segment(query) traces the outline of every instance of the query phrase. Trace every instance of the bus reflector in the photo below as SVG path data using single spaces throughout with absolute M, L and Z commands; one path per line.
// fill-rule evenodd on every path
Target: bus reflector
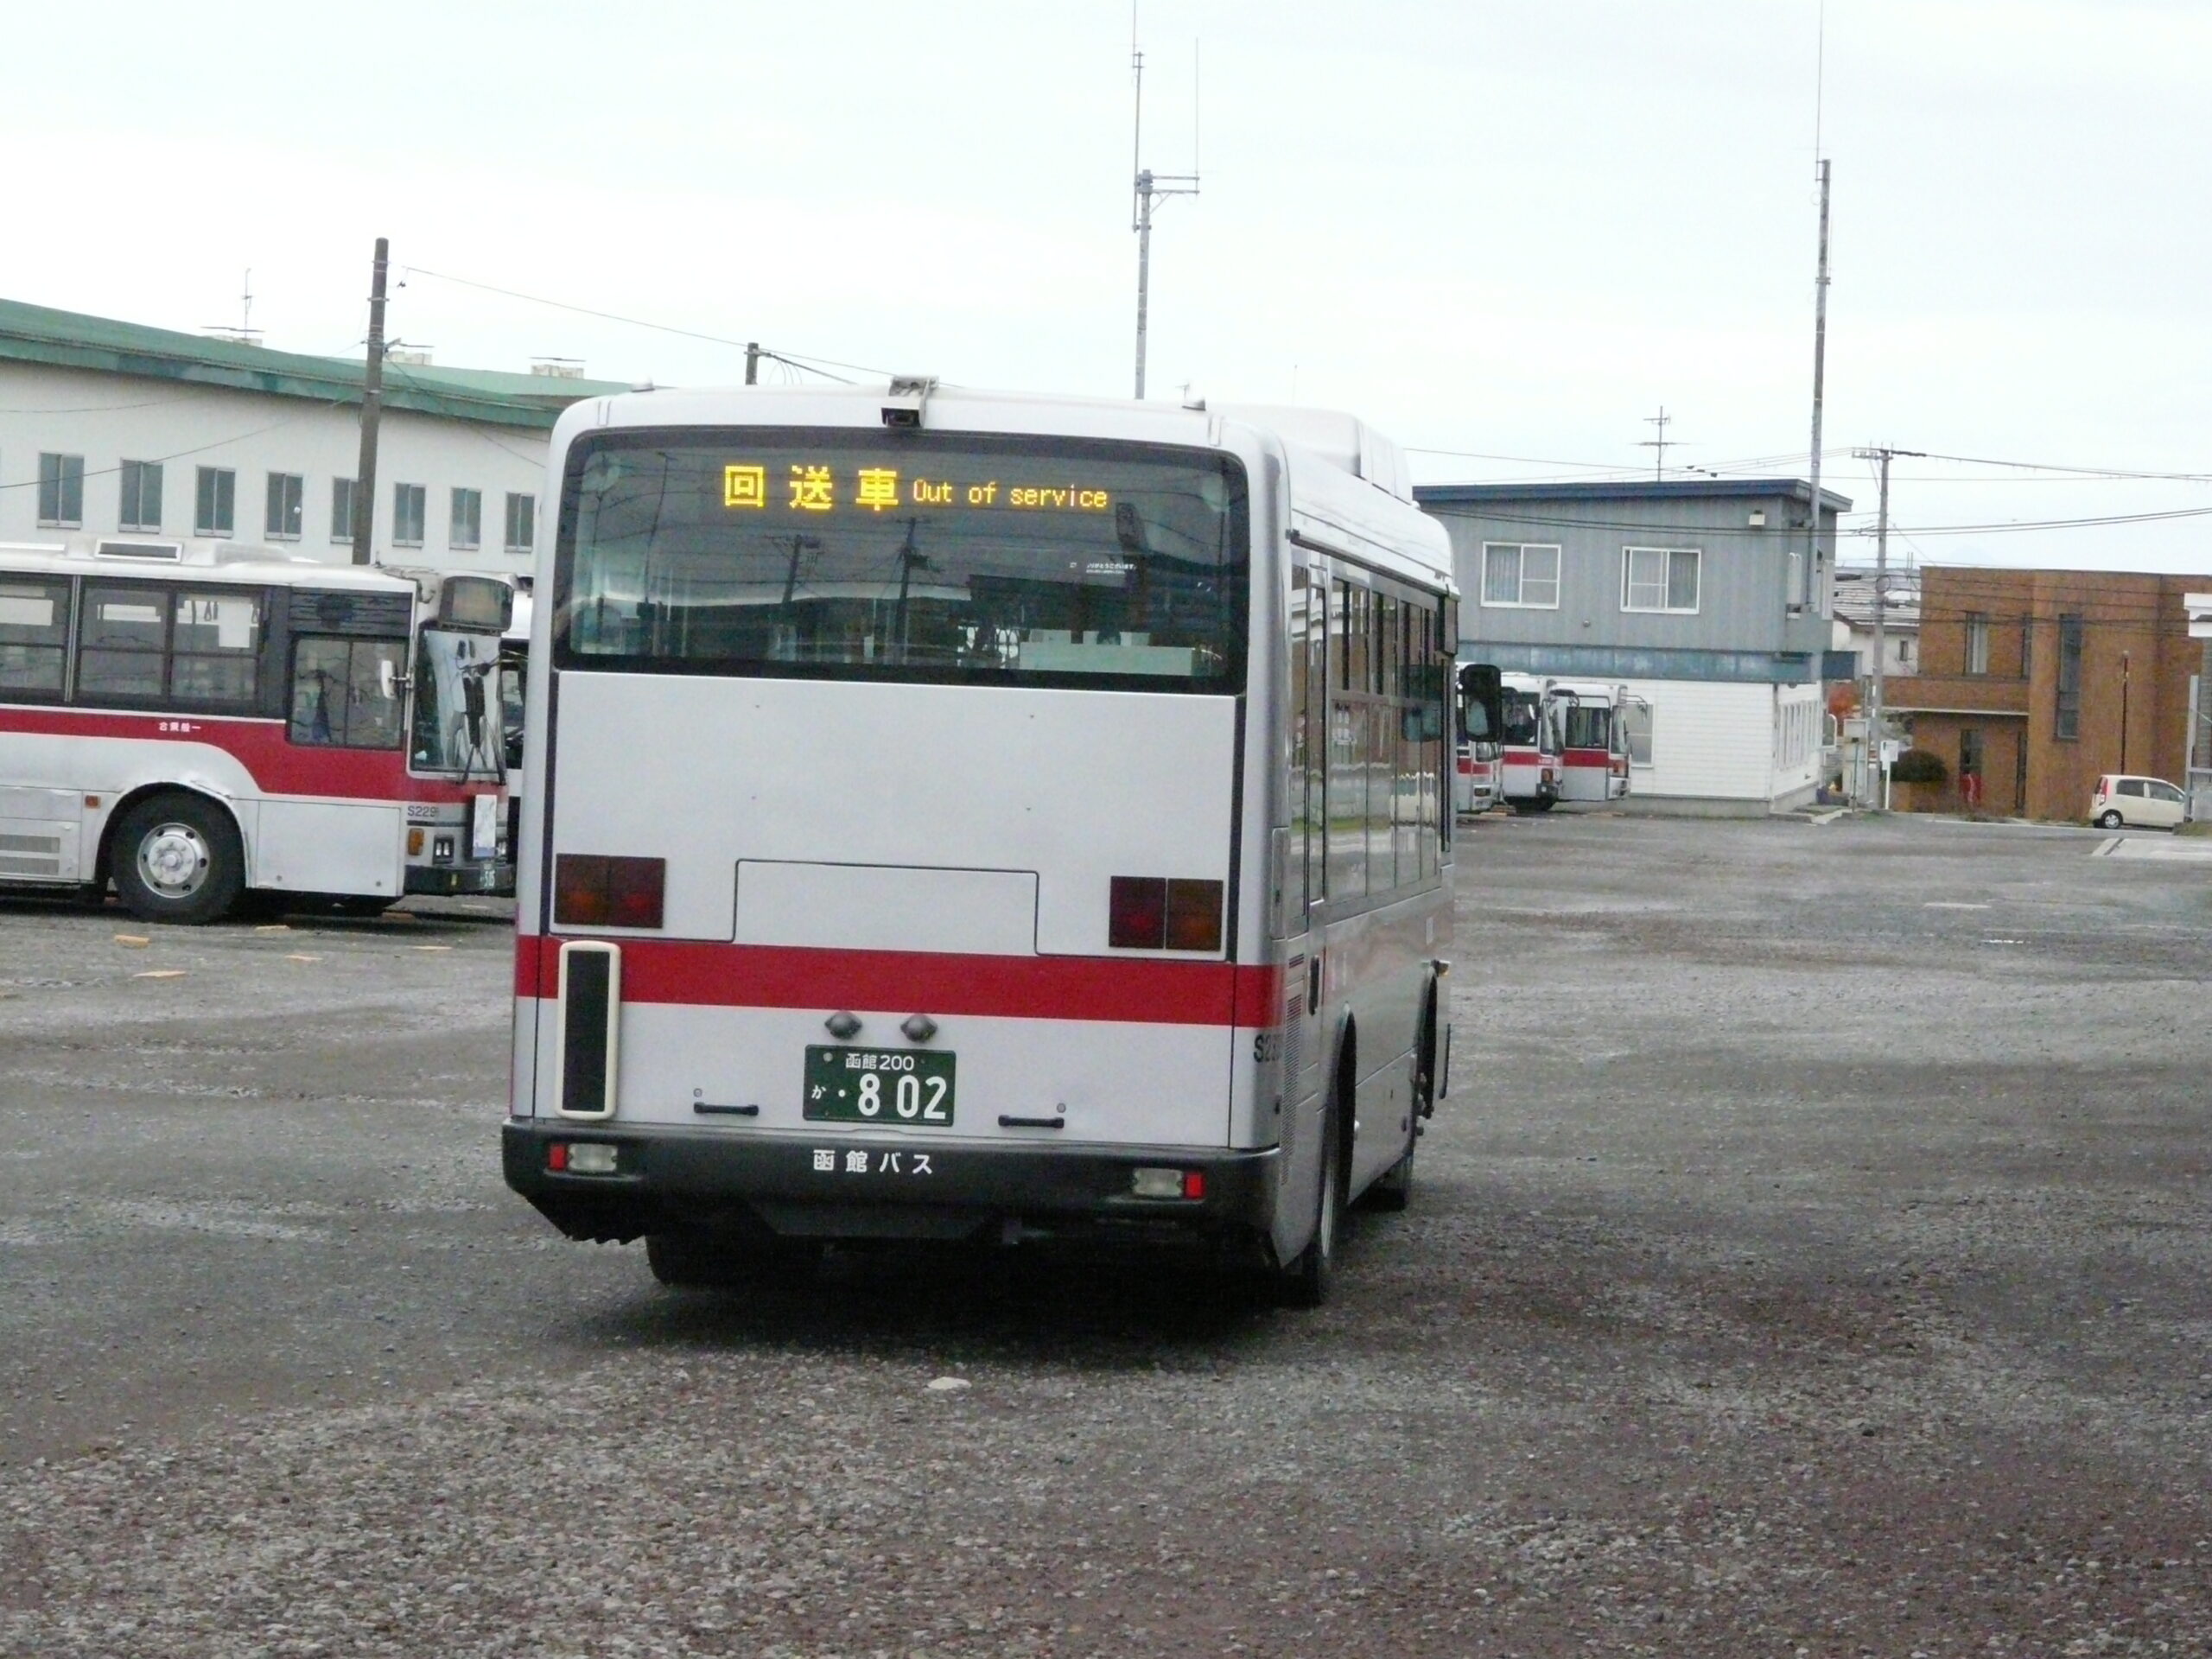
M 663 925 L 665 860 L 658 858 L 614 857 L 561 854 L 556 861 L 554 919 L 556 925 L 612 926 L 656 930 Z
M 1217 880 L 1127 877 L 1111 877 L 1109 890 L 1109 945 L 1114 948 L 1215 952 L 1221 949 L 1225 884 Z
M 620 947 L 599 941 L 571 941 L 562 946 L 559 957 L 556 1104 L 557 1115 L 566 1118 L 605 1119 L 614 1115 L 618 1056 L 620 980 Z

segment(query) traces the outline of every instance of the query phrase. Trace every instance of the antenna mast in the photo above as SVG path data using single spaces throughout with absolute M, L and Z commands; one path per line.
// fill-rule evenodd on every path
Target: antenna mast
M 1655 480 L 1664 480 L 1664 451 L 1669 447 L 1678 447 L 1680 441 L 1669 440 L 1665 435 L 1667 427 L 1674 417 L 1669 416 L 1662 404 L 1655 416 L 1644 418 L 1645 423 L 1654 425 L 1656 435 L 1653 440 L 1641 441 L 1638 446 L 1655 449 Z
M 1135 86 L 1135 111 L 1133 138 L 1134 200 L 1132 229 L 1139 238 L 1135 387 L 1135 397 L 1141 401 L 1145 397 L 1148 315 L 1149 248 L 1155 200 L 1167 197 L 1198 194 L 1198 173 L 1179 175 L 1156 175 L 1141 166 L 1141 126 L 1143 54 L 1135 44 L 1133 32 L 1132 66 Z M 1195 93 L 1194 89 L 1194 144 L 1196 137 Z

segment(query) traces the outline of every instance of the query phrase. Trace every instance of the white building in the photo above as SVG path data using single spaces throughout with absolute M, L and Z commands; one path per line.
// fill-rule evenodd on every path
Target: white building
M 0 541 L 30 542 L 67 535 L 227 537 L 295 546 L 303 554 L 342 563 L 351 558 L 364 365 L 0 301 Z M 458 370 L 393 359 L 386 366 L 372 547 L 377 562 L 518 574 L 528 569 L 539 533 L 548 435 L 560 410 L 581 397 L 628 388 L 556 375 Z

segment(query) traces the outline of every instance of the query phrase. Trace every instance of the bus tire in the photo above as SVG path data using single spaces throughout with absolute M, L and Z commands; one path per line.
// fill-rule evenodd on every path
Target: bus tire
M 1291 1307 L 1314 1309 L 1325 1304 L 1332 1286 L 1342 1233 L 1345 1185 L 1342 1142 L 1342 1112 L 1339 1103 L 1333 1100 L 1324 1118 L 1324 1138 L 1321 1151 L 1321 1179 L 1317 1194 L 1318 1212 L 1314 1234 L 1306 1247 L 1282 1272 L 1279 1287 L 1281 1302 Z
M 243 887 L 244 860 L 239 834 L 227 810 L 207 798 L 181 791 L 149 796 L 126 810 L 114 830 L 109 856 L 117 892 L 124 906 L 147 922 L 195 925 L 213 921 L 229 912 Z

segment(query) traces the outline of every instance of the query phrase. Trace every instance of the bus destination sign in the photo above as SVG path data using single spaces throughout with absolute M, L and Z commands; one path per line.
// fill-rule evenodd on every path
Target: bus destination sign
M 996 479 L 977 481 L 902 475 L 898 468 L 876 467 L 841 469 L 827 464 L 791 463 L 785 477 L 775 477 L 766 464 L 731 463 L 723 467 L 723 505 L 729 510 L 763 510 L 773 505 L 798 513 L 883 512 L 913 507 L 950 507 L 1023 512 L 1107 512 L 1114 507 L 1112 492 L 1069 482 L 1010 484 Z

